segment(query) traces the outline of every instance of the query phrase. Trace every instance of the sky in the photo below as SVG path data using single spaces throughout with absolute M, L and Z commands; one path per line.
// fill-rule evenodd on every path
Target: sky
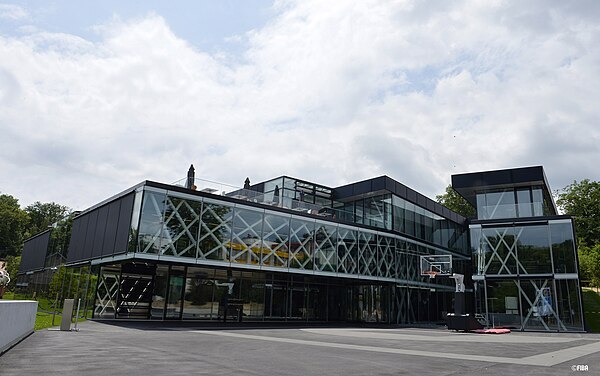
M 196 177 L 241 186 L 247 176 L 254 183 L 285 174 L 332 187 L 385 174 L 432 198 L 444 191 L 453 174 L 543 164 L 551 187 L 556 190 L 581 179 L 600 180 L 600 1 L 505 1 L 501 0 L 427 1 L 268 1 L 264 0 L 214 1 L 31 1 L 0 2 L 0 193 L 14 195 L 23 207 L 36 201 L 59 203 L 80 211 L 146 179 L 170 183 L 185 177 L 190 164 L 195 164 Z

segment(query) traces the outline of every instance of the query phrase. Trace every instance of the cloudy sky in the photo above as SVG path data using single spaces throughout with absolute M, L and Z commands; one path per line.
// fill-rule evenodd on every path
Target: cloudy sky
M 600 1 L 274 1 L 196 1 L 92 2 L 60 0 L 0 3 L 0 192 L 18 197 L 23 206 L 35 201 L 53 201 L 81 210 L 145 179 L 169 183 L 184 177 L 191 162 L 195 165 L 198 177 L 241 186 L 247 175 L 254 183 L 284 174 L 332 186 L 386 174 L 431 197 L 442 192 L 454 173 L 544 164 L 551 186 L 556 189 L 585 178 L 600 180 Z

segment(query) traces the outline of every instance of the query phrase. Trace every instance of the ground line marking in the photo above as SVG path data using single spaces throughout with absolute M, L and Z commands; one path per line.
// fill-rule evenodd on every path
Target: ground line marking
M 462 359 L 472 361 L 512 364 L 542 366 L 552 366 L 563 362 L 570 359 L 551 359 L 549 360 L 544 357 L 539 357 L 547 354 L 536 355 L 532 357 L 518 358 L 514 358 L 465 354 L 449 353 L 432 352 L 417 350 L 399 349 L 371 346 L 333 343 L 318 341 L 273 337 L 243 334 L 215 331 L 206 331 L 199 330 L 191 332 L 209 335 L 218 336 L 285 343 L 315 346 L 354 350 L 405 355 L 423 356 L 430 357 L 453 359 Z M 597 350 L 591 352 L 600 351 L 600 342 L 592 345 L 598 345 Z M 579 357 L 587 354 L 582 354 L 575 357 Z M 579 346 L 585 347 L 590 345 Z

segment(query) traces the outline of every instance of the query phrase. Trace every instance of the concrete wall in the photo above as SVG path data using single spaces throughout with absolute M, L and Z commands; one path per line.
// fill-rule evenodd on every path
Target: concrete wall
M 0 354 L 4 352 L 24 338 L 33 333 L 36 317 L 38 301 L 10 300 L 0 300 Z

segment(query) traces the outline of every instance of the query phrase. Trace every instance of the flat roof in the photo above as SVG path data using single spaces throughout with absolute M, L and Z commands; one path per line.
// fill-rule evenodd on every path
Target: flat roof
M 433 200 L 403 184 L 385 175 L 333 188 L 334 199 L 340 201 L 384 191 L 389 192 L 401 198 L 438 215 L 457 223 L 462 224 L 466 221 L 466 218 Z
M 551 199 L 553 207 L 554 205 L 550 188 L 548 183 L 542 166 L 525 167 L 468 173 L 452 175 L 452 187 L 463 197 L 476 207 L 476 196 L 477 192 L 499 189 L 537 186 L 541 186 L 544 192 Z

